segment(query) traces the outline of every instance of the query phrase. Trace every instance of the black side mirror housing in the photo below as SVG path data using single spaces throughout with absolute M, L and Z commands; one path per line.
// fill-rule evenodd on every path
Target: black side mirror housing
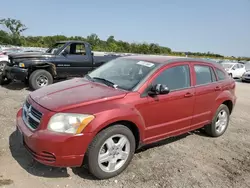
M 171 91 L 169 89 L 166 85 L 160 84 L 155 84 L 157 85 L 153 85 L 149 91 L 148 94 L 151 95 L 162 95 L 167 94 Z

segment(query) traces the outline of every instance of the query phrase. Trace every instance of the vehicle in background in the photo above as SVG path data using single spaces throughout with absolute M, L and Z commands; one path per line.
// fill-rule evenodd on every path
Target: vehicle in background
M 44 53 L 42 52 L 33 52 L 13 54 L 9 54 L 9 61 L 3 72 L 1 80 L 2 82 L 14 80 L 19 80 L 24 82 L 29 85 L 32 90 L 35 90 L 53 83 L 55 79 L 63 79 L 71 77 L 81 77 L 96 68 L 110 60 L 111 60 L 116 58 L 120 56 L 94 56 L 91 50 L 91 47 L 89 43 L 81 41 L 60 41 L 55 44 Z
M 19 49 L 13 48 L 7 48 L 9 49 L 4 49 L 1 51 L 0 52 L 0 77 L 3 72 L 4 67 L 5 67 L 9 60 L 8 55 L 16 53 L 18 53 L 23 52 Z
M 246 72 L 245 65 L 244 65 L 240 63 L 236 63 L 228 62 L 226 63 L 225 62 L 221 63 L 221 64 L 227 72 L 229 76 L 231 76 L 233 78 L 241 78 L 244 73 Z
M 242 76 L 241 81 L 244 82 L 250 82 L 250 62 L 246 62 L 244 65 L 246 70 L 244 74 Z
M 83 78 L 77 78 L 53 84 L 30 93 L 22 108 L 17 112 L 17 134 L 23 144 L 35 160 L 46 165 L 60 167 L 80 167 L 85 163 L 92 174 L 100 179 L 104 179 L 113 177 L 124 171 L 129 164 L 136 149 L 148 144 L 162 140 L 168 137 L 176 136 L 197 129 L 204 128 L 207 134 L 213 137 L 218 137 L 224 134 L 228 126 L 230 117 L 236 103 L 235 88 L 235 81 L 229 77 L 221 65 L 217 63 L 205 60 L 162 56 L 145 56 L 137 56 L 121 57 L 110 61 L 89 73 Z
M 8 54 L 7 56 L 6 52 L 1 52 L 0 50 L 0 77 L 2 73 L 4 68 L 8 61 Z

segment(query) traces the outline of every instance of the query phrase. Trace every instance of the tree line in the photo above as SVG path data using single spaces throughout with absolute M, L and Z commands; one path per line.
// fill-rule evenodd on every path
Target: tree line
M 48 47 L 52 46 L 55 42 L 63 40 L 77 40 L 86 41 L 90 43 L 93 50 L 97 51 L 116 52 L 128 53 L 151 54 L 163 54 L 170 55 L 183 56 L 187 55 L 193 57 L 214 58 L 218 58 L 222 59 L 226 58 L 229 59 L 246 60 L 250 60 L 250 58 L 246 57 L 225 57 L 219 54 L 208 52 L 204 53 L 198 52 L 179 52 L 173 51 L 168 47 L 161 46 L 155 43 L 130 43 L 120 40 L 116 40 L 114 36 L 110 36 L 105 40 L 101 40 L 96 34 L 92 34 L 86 37 L 78 36 L 74 36 L 68 37 L 63 35 L 45 36 L 26 36 L 22 35 L 24 31 L 28 29 L 20 20 L 9 18 L 6 19 L 1 19 L 0 22 L 1 25 L 7 29 L 5 30 L 0 30 L 0 44 L 6 44 L 19 46 L 40 47 Z

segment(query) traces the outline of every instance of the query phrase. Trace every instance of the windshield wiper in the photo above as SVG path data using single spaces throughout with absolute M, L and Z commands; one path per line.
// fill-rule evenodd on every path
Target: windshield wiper
M 87 74 L 83 77 L 85 77 L 89 80 L 92 81 L 92 78 Z
M 117 88 L 117 85 L 110 81 L 106 79 L 98 77 L 92 77 L 92 79 L 89 75 L 87 78 L 90 78 L 92 80 L 98 80 L 107 85 L 108 86 L 112 86 L 113 88 Z

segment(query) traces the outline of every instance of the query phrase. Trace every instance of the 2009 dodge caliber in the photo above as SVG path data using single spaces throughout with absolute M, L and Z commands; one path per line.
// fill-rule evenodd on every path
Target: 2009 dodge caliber
M 83 77 L 61 82 L 36 90 L 29 95 L 23 106 L 17 113 L 17 132 L 23 144 L 35 160 L 46 165 L 60 167 L 79 167 L 86 163 L 90 172 L 99 179 L 111 178 L 122 172 L 129 164 L 136 149 L 144 145 L 161 140 L 165 138 L 182 134 L 186 132 L 205 127 L 206 133 L 213 137 L 221 136 L 227 130 L 230 115 L 236 102 L 235 89 L 235 81 L 229 77 L 221 65 L 204 60 L 162 56 L 144 56 L 137 56 L 121 57 L 110 61 Z

